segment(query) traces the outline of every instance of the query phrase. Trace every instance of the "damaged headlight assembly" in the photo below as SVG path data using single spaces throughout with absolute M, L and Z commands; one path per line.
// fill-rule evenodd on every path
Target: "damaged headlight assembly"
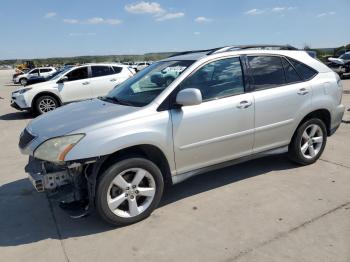
M 75 135 L 70 135 L 59 137 L 57 137 L 47 140 L 40 145 L 34 152 L 34 156 L 35 158 L 59 164 L 64 162 L 66 156 L 70 151 L 85 135 L 86 134 L 73 134 Z

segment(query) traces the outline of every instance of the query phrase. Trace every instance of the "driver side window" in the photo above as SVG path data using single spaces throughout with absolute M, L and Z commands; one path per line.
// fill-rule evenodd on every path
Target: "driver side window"
M 32 71 L 28 74 L 38 74 L 40 72 L 38 71 L 40 70 L 36 69 Z
M 181 83 L 181 89 L 190 88 L 195 88 L 200 90 L 202 94 L 203 101 L 207 101 L 220 98 L 234 95 L 244 93 L 244 88 L 242 72 L 240 60 L 237 56 L 232 58 L 228 58 L 212 62 L 205 65 L 190 76 Z
M 65 75 L 69 78 L 68 79 L 67 81 L 73 81 L 80 80 L 88 78 L 88 68 L 86 67 L 81 67 L 83 68 L 78 68 L 72 71 Z

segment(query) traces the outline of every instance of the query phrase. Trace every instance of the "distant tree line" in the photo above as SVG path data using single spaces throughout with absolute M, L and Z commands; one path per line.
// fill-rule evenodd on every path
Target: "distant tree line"
M 30 60 L 34 62 L 35 66 L 52 65 L 77 64 L 91 63 L 114 62 L 121 62 L 121 63 L 125 62 L 148 61 L 155 61 L 163 59 L 175 53 L 148 53 L 143 55 L 113 55 L 91 56 L 87 56 L 65 57 L 45 58 L 41 59 L 20 59 L 0 60 L 0 65 L 16 65 L 21 64 L 26 61 Z
M 0 60 L 0 65 L 16 65 L 21 64 L 27 60 L 30 60 L 34 62 L 35 66 L 52 65 L 77 64 L 91 63 L 112 62 L 122 62 L 151 61 L 155 61 L 163 59 L 172 55 L 177 52 L 165 52 L 163 53 L 149 53 L 141 55 L 113 55 L 91 56 L 62 57 L 53 58 L 35 59 L 20 59 L 4 60 Z M 332 48 L 313 48 L 309 45 L 305 44 L 303 50 L 311 50 L 316 52 L 318 58 L 322 60 L 326 60 L 328 56 L 333 56 L 337 57 L 346 51 L 350 51 L 350 44 L 345 45 L 340 47 Z

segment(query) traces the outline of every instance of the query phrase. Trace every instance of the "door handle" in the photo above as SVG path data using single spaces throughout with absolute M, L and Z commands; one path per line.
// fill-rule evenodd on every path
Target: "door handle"
M 88 81 L 86 82 L 81 83 L 84 85 L 88 85 L 90 83 Z
M 240 102 L 237 106 L 237 108 L 242 109 L 248 108 L 248 107 L 252 105 L 252 102 L 250 101 L 244 100 Z
M 297 94 L 301 95 L 305 95 L 309 93 L 309 92 L 306 88 L 303 88 L 299 89 L 299 90 Z
M 115 82 L 117 80 L 115 79 L 110 79 L 111 82 Z

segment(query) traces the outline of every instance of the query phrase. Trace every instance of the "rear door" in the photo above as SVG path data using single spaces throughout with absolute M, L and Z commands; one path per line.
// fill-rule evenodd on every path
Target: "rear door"
M 268 55 L 253 55 L 247 57 L 250 71 L 250 77 L 254 91 L 253 93 L 255 102 L 255 131 L 254 152 L 259 152 L 289 144 L 294 131 L 295 122 L 302 111 L 307 109 L 311 103 L 311 88 L 307 82 L 303 82 L 301 77 L 290 62 L 284 57 Z
M 93 65 L 95 66 L 91 66 L 91 75 L 90 84 L 92 91 L 92 93 L 94 97 L 103 96 L 107 95 L 109 91 L 113 89 L 113 88 L 118 82 L 118 78 L 113 69 L 111 66 L 101 65 Z
M 60 93 L 63 103 L 81 100 L 92 98 L 93 96 L 91 88 L 88 70 L 88 66 L 85 66 L 74 69 L 66 74 L 68 80 L 62 83 L 58 83 L 58 89 Z
M 173 129 L 174 148 L 177 172 L 182 173 L 219 163 L 239 157 L 248 155 L 252 152 L 254 132 L 254 106 L 253 95 L 245 92 L 243 77 L 240 60 L 238 57 L 231 57 L 211 62 L 203 66 L 183 81 L 178 88 L 179 90 L 187 88 L 196 88 L 201 91 L 203 100 L 202 104 L 191 106 L 184 106 L 180 108 L 171 110 Z

